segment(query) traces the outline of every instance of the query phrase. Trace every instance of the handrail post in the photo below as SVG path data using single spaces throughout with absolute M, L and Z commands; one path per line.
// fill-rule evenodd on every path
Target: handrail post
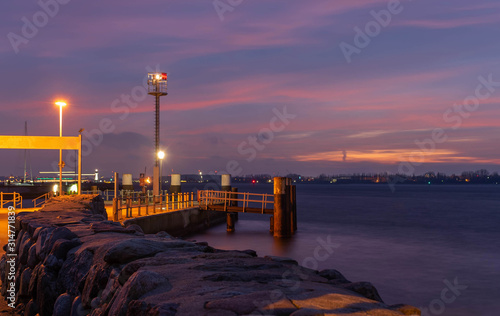
M 156 211 L 156 208 L 157 200 L 155 195 L 153 195 L 153 212 L 155 215 Z
M 131 199 L 128 197 L 127 196 L 126 203 L 126 218 L 127 218 L 131 217 L 129 215 L 131 211 L 130 210 Z
M 118 198 L 114 197 L 116 198 L 113 198 L 113 220 L 117 222 L 118 220 Z
M 142 198 L 140 195 L 138 198 L 138 215 L 140 218 L 141 214 L 141 202 Z

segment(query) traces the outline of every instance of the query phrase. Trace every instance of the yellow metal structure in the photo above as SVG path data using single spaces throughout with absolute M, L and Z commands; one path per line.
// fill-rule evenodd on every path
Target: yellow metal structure
M 7 208 L 5 206 L 10 203 L 12 203 L 12 206 L 17 209 L 22 208 L 22 196 L 18 193 L 8 193 L 0 192 L 0 209 L 5 208 Z
M 81 135 L 74 137 L 66 137 L 44 136 L 0 136 L 0 149 L 34 149 L 57 150 L 78 150 L 78 194 L 81 194 Z

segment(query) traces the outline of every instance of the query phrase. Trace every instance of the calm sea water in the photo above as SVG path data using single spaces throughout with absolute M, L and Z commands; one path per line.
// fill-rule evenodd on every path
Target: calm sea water
M 298 232 L 290 240 L 275 240 L 269 233 L 269 215 L 240 214 L 235 233 L 226 233 L 224 224 L 190 238 L 207 242 L 214 247 L 224 249 L 255 249 L 260 256 L 269 255 L 290 257 L 301 263 L 309 264 L 308 257 L 314 256 L 314 250 L 319 244 L 318 237 L 324 240 L 328 238 L 339 246 L 326 260 L 317 263 L 319 269 L 333 268 L 339 270 L 351 281 L 371 281 L 376 287 L 387 304 L 403 303 L 429 309 L 428 315 L 440 315 L 461 316 L 469 315 L 492 316 L 500 315 L 500 185 L 482 186 L 435 186 L 399 185 L 393 194 L 386 185 L 297 185 L 298 221 Z M 272 185 L 267 184 L 247 185 L 234 185 L 241 191 L 272 193 Z M 444 301 L 441 296 L 447 282 L 460 284 L 458 295 L 446 290 Z

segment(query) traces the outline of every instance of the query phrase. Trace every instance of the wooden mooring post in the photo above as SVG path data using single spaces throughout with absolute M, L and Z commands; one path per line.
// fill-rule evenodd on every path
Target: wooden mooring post
M 296 204 L 294 200 L 292 203 L 292 183 L 290 178 L 282 177 L 274 177 L 274 214 L 272 218 L 273 226 L 273 237 L 282 238 L 292 237 L 294 224 L 293 223 L 292 204 Z
M 290 185 L 290 202 L 291 222 L 291 228 L 293 234 L 297 231 L 297 216 L 296 197 L 296 186 L 294 185 Z

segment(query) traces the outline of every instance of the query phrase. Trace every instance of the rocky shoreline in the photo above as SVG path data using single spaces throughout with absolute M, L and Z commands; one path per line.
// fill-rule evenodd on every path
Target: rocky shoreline
M 402 305 L 389 306 L 383 303 L 375 288 L 368 282 L 349 282 L 336 270 L 315 271 L 299 266 L 294 260 L 275 257 L 258 257 L 254 250 L 228 251 L 215 249 L 203 242 L 191 242 L 175 238 L 164 232 L 154 234 L 144 234 L 138 225 L 125 226 L 108 220 L 103 201 L 99 196 L 85 195 L 53 199 L 40 211 L 32 213 L 18 213 L 16 220 L 16 248 L 17 258 L 15 270 L 16 313 L 30 316 L 35 315 L 180 315 L 301 315 L 420 315 L 420 311 L 412 306 Z M 8 258 L 5 254 L 0 261 L 2 286 L 2 295 L 8 297 Z

